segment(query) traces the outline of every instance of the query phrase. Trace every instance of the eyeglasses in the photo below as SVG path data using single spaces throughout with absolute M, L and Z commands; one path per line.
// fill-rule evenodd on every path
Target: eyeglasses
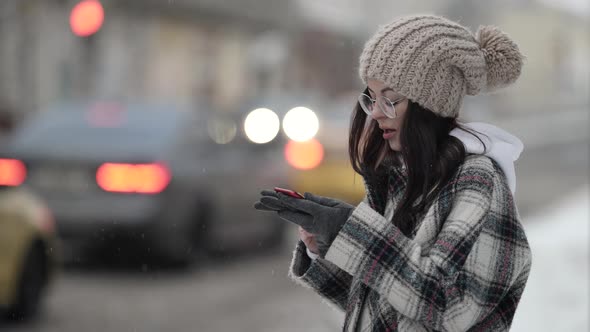
M 403 97 L 393 101 L 384 96 L 378 96 L 375 100 L 365 93 L 361 93 L 358 98 L 358 102 L 363 110 L 367 115 L 372 116 L 372 113 L 376 104 L 379 110 L 389 118 L 397 118 L 397 113 L 395 107 L 395 105 L 406 99 Z

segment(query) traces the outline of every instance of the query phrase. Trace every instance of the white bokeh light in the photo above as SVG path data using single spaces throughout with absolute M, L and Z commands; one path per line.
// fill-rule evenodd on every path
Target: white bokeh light
M 208 133 L 210 137 L 215 143 L 220 144 L 227 144 L 231 142 L 236 136 L 237 132 L 237 125 L 232 121 L 227 119 L 217 118 L 213 118 L 208 121 Z
M 246 135 L 252 142 L 260 144 L 267 143 L 273 140 L 277 135 L 280 129 L 280 121 L 278 116 L 271 110 L 264 108 L 260 108 L 250 112 L 246 118 L 244 125 L 244 128 Z
M 295 107 L 286 114 L 283 120 L 283 128 L 287 136 L 294 141 L 303 142 L 312 139 L 317 133 L 319 129 L 319 120 L 315 113 L 311 110 L 305 107 Z

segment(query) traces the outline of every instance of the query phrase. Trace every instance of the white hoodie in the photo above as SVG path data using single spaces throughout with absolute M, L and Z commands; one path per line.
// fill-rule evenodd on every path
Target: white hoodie
M 516 188 L 516 180 L 514 163 L 519 157 L 523 149 L 523 144 L 520 139 L 504 130 L 500 128 L 490 124 L 479 122 L 473 122 L 469 123 L 459 123 L 467 128 L 478 132 L 477 135 L 481 140 L 485 142 L 487 149 L 484 154 L 484 145 L 473 135 L 465 131 L 458 128 L 453 129 L 449 134 L 456 137 L 464 143 L 467 153 L 483 154 L 495 160 L 499 165 L 505 174 L 511 191 L 514 197 Z

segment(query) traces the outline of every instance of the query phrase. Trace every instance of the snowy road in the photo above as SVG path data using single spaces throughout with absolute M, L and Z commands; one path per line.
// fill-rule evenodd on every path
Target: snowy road
M 244 256 L 225 263 L 217 262 L 187 271 L 149 272 L 98 268 L 67 270 L 60 276 L 49 295 L 43 315 L 33 324 L 0 327 L 2 331 L 36 332 L 151 331 L 201 331 L 206 332 L 247 331 L 338 331 L 343 315 L 332 310 L 310 291 L 294 284 L 286 277 L 291 248 L 290 243 L 274 254 Z M 533 251 L 533 270 L 515 319 L 513 331 L 588 331 L 588 325 L 588 205 L 588 155 L 580 155 L 579 151 L 587 151 L 587 141 L 575 145 L 547 147 L 537 151 L 526 151 L 518 162 L 519 185 L 517 191 L 517 199 Z
M 330 311 L 310 292 L 304 290 L 290 282 L 286 276 L 289 252 L 285 250 L 274 255 L 261 258 L 250 256 L 224 264 L 210 264 L 204 269 L 182 273 L 171 271 L 157 274 L 125 271 L 81 271 L 65 273 L 54 287 L 43 317 L 35 324 L 12 329 L 23 331 L 209 331 L 325 331 L 339 324 L 340 314 L 325 315 Z
M 590 218 L 589 209 L 590 198 L 588 186 L 565 197 L 557 204 L 541 211 L 537 214 L 529 217 L 530 222 L 526 227 L 527 236 L 533 253 L 533 262 L 530 276 L 513 324 L 513 331 L 589 331 L 588 313 L 589 309 L 589 264 L 590 260 L 588 239 Z

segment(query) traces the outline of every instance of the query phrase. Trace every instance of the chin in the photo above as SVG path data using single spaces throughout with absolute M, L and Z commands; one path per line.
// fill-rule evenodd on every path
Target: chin
M 401 147 L 397 142 L 393 141 L 389 141 L 388 143 L 392 151 L 393 150 L 397 152 L 399 152 L 401 151 Z

